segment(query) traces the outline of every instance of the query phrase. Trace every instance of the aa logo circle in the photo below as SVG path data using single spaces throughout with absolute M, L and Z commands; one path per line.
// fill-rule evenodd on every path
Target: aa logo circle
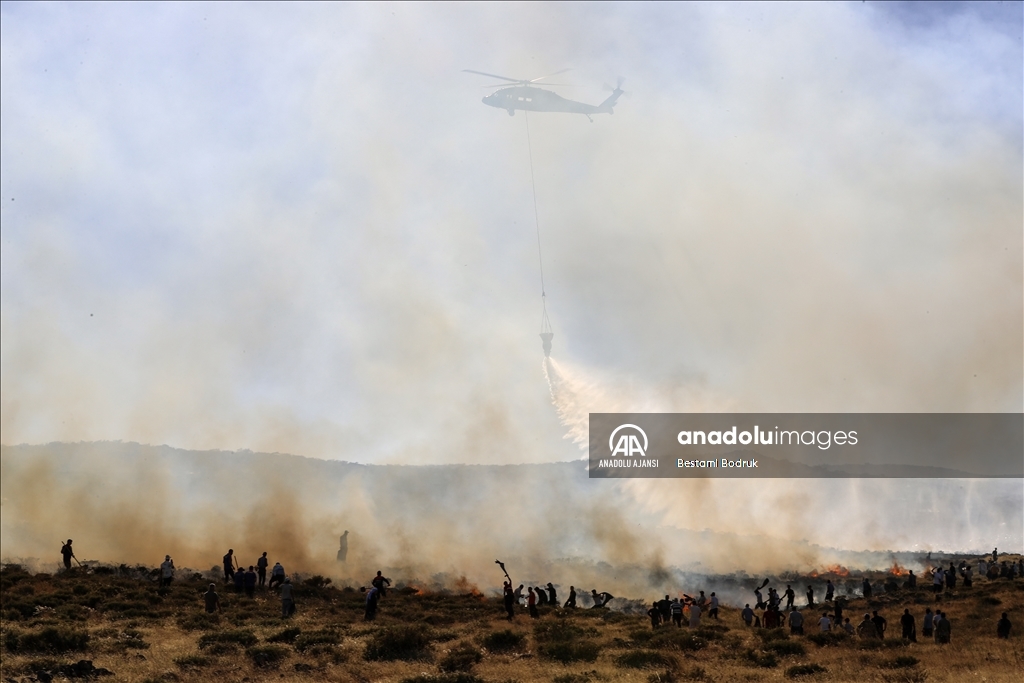
M 631 424 L 624 424 L 617 427 L 611 434 L 609 438 L 609 448 L 613 457 L 617 455 L 628 457 L 638 456 L 644 458 L 648 445 L 648 439 L 646 433 L 638 426 Z

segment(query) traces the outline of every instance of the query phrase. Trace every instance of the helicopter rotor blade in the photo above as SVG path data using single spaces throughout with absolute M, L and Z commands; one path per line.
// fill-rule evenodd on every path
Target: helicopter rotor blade
M 533 79 L 528 82 L 534 83 L 550 77 L 564 73 L 569 71 L 572 69 L 568 68 L 567 69 L 563 69 L 541 77 Z
M 496 78 L 507 81 L 515 83 L 525 83 L 529 82 L 522 79 L 515 79 L 503 76 L 468 69 L 464 69 L 463 72 L 471 73 Z

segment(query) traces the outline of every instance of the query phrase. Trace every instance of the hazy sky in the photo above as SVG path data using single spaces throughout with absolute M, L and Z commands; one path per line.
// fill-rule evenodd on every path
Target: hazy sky
M 189 448 L 273 450 L 367 462 L 524 462 L 578 457 L 553 407 L 541 362 L 539 281 L 525 118 L 482 105 L 488 79 L 460 71 L 474 69 L 528 79 L 569 67 L 562 95 L 596 104 L 609 95 L 601 85 L 626 78 L 614 116 L 534 115 L 529 117 L 555 357 L 611 397 L 635 396 L 637 408 L 791 411 L 1021 411 L 1024 407 L 1022 4 L 857 3 L 785 4 L 76 4 L 4 3 L 0 12 L 0 391 L 3 444 L 119 439 Z

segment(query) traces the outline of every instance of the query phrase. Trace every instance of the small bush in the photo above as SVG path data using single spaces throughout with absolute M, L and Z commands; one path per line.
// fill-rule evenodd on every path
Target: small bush
M 878 666 L 887 669 L 900 669 L 914 667 L 920 662 L 916 657 L 905 655 L 896 657 L 896 659 L 883 662 Z
M 342 639 L 338 631 L 327 629 L 299 634 L 294 640 L 294 646 L 299 652 L 303 652 L 312 647 L 320 645 L 328 645 L 333 646 L 339 644 Z
M 439 663 L 439 669 L 446 673 L 469 672 L 473 666 L 479 663 L 482 659 L 482 654 L 478 649 L 467 643 L 463 643 L 458 647 L 453 649 L 446 653 Z
M 258 641 L 257 637 L 250 631 L 246 630 L 237 630 L 233 631 L 224 631 L 206 634 L 200 637 L 198 644 L 200 649 L 205 649 L 215 644 L 224 643 L 229 643 L 238 645 L 244 647 L 250 647 L 256 644 Z
M 503 653 L 523 650 L 525 645 L 525 636 L 507 629 L 505 630 L 496 632 L 489 634 L 483 638 L 482 644 L 488 651 L 496 653 Z
M 267 638 L 267 643 L 293 643 L 301 632 L 301 628 L 296 627 L 287 628 Z
M 326 578 L 320 575 L 315 575 L 305 579 L 302 583 L 302 585 L 309 586 L 315 588 L 322 588 L 329 585 L 333 582 L 330 578 Z
M 203 655 L 189 655 L 176 658 L 173 661 L 179 668 L 187 670 L 192 669 L 200 669 L 209 666 L 214 660 L 210 657 Z
M 803 644 L 795 641 L 783 640 L 777 640 L 769 642 L 765 646 L 765 650 L 769 651 L 780 656 L 799 655 L 801 656 L 806 654 L 806 650 Z
M 744 658 L 749 665 L 761 668 L 775 668 L 778 664 L 778 660 L 775 654 L 770 652 L 759 652 L 749 649 L 744 653 Z
M 216 613 L 211 613 L 201 612 L 179 616 L 176 622 L 179 628 L 186 631 L 205 630 L 210 630 L 218 627 L 220 623 L 220 615 Z
M 980 600 L 981 604 L 992 606 L 996 606 L 1002 604 L 1001 599 L 991 596 L 986 596 Z
M 615 662 L 619 667 L 643 669 L 644 668 L 657 668 L 666 667 L 673 668 L 678 664 L 674 657 L 657 651 L 643 650 L 633 650 L 616 657 Z
M 755 634 L 765 643 L 782 640 L 788 640 L 789 636 L 784 629 L 778 628 L 771 629 L 758 629 Z
M 652 648 L 679 650 L 686 652 L 693 652 L 704 649 L 708 644 L 707 640 L 687 630 L 679 629 L 661 629 L 648 640 L 647 645 Z
M 428 632 L 418 627 L 401 625 L 383 628 L 371 634 L 364 652 L 364 659 L 371 661 L 393 661 L 397 660 L 408 661 L 430 658 L 428 648 L 430 640 Z
M 807 636 L 807 640 L 820 647 L 835 646 L 843 643 L 850 637 L 843 631 L 832 631 L 824 633 L 814 633 Z
M 246 654 L 258 668 L 276 668 L 280 663 L 284 659 L 288 656 L 288 648 L 278 645 L 261 645 L 247 648 Z
M 565 620 L 539 622 L 534 628 L 534 636 L 539 641 L 554 641 L 563 642 L 575 640 L 580 638 L 595 637 L 599 635 L 599 631 L 593 627 L 583 627 Z
M 234 655 L 238 653 L 241 649 L 238 643 L 230 642 L 220 642 L 216 643 L 213 643 L 204 650 L 208 655 L 213 656 Z
M 792 666 L 786 669 L 785 674 L 786 678 L 795 678 L 827 672 L 827 668 L 815 663 L 803 664 Z
M 681 677 L 686 680 L 697 681 L 710 681 L 711 678 L 704 668 L 697 666 L 683 673 Z
M 902 669 L 892 673 L 883 674 L 883 680 L 886 683 L 924 683 L 927 679 L 927 675 L 925 671 L 913 667 L 908 669 Z
M 84 631 L 79 631 L 65 627 L 48 627 L 36 632 L 23 633 L 11 630 L 6 635 L 5 644 L 8 651 L 14 653 L 59 653 L 85 650 L 89 640 L 89 634 Z
M 541 657 L 566 664 L 578 661 L 592 662 L 596 660 L 601 648 L 595 643 L 589 640 L 579 641 L 560 641 L 549 643 L 539 646 L 538 653 Z
M 402 679 L 401 683 L 486 683 L 481 679 L 474 675 L 466 673 L 449 673 L 434 676 L 423 674 L 413 677 Z

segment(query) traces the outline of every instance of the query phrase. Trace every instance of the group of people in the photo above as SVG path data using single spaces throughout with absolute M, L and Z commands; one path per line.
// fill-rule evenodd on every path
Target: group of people
M 695 628 L 699 627 L 702 614 L 706 609 L 709 618 L 717 620 L 719 616 L 719 599 L 714 591 L 708 598 L 703 591 L 699 591 L 699 596 L 694 597 L 684 594 L 682 600 L 665 595 L 663 599 L 653 602 L 651 608 L 647 610 L 647 614 L 651 621 L 652 628 L 657 629 L 663 624 L 667 625 L 673 622 L 677 628 L 682 628 L 685 614 L 688 627 Z
M 233 586 L 236 593 L 243 594 L 254 599 L 256 589 L 278 589 L 282 603 L 282 617 L 293 615 L 295 610 L 291 581 L 280 562 L 276 562 L 270 572 L 270 579 L 267 583 L 267 574 L 269 565 L 268 552 L 263 552 L 254 565 L 249 565 L 247 569 L 237 561 L 232 548 L 223 557 L 224 581 Z M 210 606 L 212 598 L 211 594 L 216 595 L 215 584 L 211 583 L 207 596 L 207 612 L 215 611 Z
M 522 606 L 524 598 L 530 618 L 539 618 L 539 606 L 559 607 L 559 600 L 556 589 L 553 584 L 549 582 L 544 586 L 533 586 L 527 587 L 523 584 L 513 590 L 511 580 L 503 581 L 503 604 L 508 622 L 514 620 L 516 606 Z M 592 602 L 591 608 L 603 608 L 615 597 L 607 592 L 602 592 L 592 589 L 590 597 Z M 577 593 L 574 586 L 570 586 L 568 597 L 561 607 L 565 609 L 577 609 Z M 524 588 L 528 589 L 524 596 Z

